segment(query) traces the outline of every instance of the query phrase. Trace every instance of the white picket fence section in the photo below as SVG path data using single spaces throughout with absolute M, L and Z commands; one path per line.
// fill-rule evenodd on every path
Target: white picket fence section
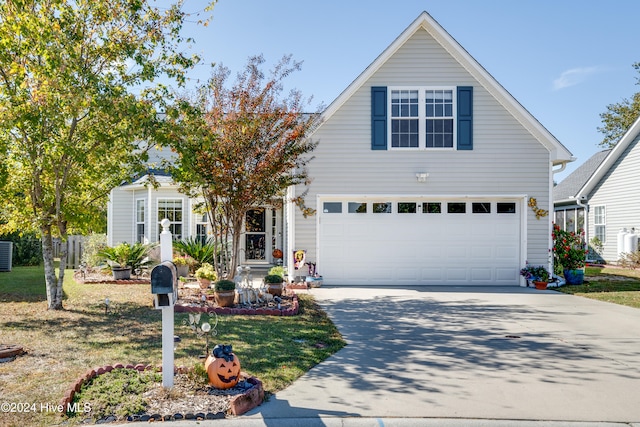
M 68 251 L 67 268 L 74 269 L 78 268 L 81 263 L 84 239 L 82 235 L 69 235 L 66 243 Z M 58 258 L 63 247 L 64 243 L 58 238 L 53 238 L 53 244 L 54 258 Z

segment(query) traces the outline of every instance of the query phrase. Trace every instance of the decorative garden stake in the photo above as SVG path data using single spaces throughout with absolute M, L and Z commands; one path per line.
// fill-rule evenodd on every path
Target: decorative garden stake
M 199 337 L 204 336 L 206 341 L 205 351 L 204 355 L 200 356 L 202 358 L 206 358 L 209 352 L 208 341 L 209 336 L 216 336 L 217 332 L 216 328 L 218 323 L 217 313 L 213 312 L 209 316 L 209 322 L 204 321 L 204 319 L 201 319 L 203 313 L 190 313 L 188 318 L 183 321 L 184 324 L 190 327 L 193 332 Z

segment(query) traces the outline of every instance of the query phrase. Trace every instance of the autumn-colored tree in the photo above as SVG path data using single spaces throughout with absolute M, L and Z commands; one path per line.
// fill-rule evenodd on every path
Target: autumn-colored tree
M 300 69 L 301 64 L 292 60 L 291 56 L 284 56 L 267 76 L 261 69 L 265 62 L 262 55 L 250 58 L 243 72 L 238 73 L 234 83 L 228 86 L 229 70 L 222 66 L 215 66 L 210 80 L 199 88 L 196 95 L 184 100 L 180 109 L 169 113 L 168 121 L 178 126 L 172 136 L 171 144 L 179 158 L 170 168 L 171 174 L 186 193 L 203 198 L 213 230 L 213 238 L 220 255 L 215 260 L 215 267 L 220 277 L 232 277 L 238 262 L 242 228 L 246 213 L 251 209 L 262 205 L 282 203 L 288 187 L 310 181 L 305 166 L 311 158 L 307 156 L 317 144 L 308 139 L 308 132 L 315 123 L 317 115 L 304 112 L 311 99 L 304 99 L 300 91 L 294 90 L 283 97 L 283 82 L 291 73 Z M 304 205 L 302 198 L 295 203 L 307 214 L 311 213 Z
M 0 2 L 0 166 L 0 194 L 3 204 L 0 232 L 35 230 L 41 235 L 48 305 L 48 309 L 62 309 L 62 287 L 67 258 L 65 249 L 61 253 L 58 274 L 54 266 L 52 238 L 58 236 L 64 241 L 70 232 L 81 232 L 95 227 L 102 214 L 109 190 L 131 176 L 145 158 L 145 146 L 138 141 L 151 141 L 157 125 L 157 108 L 164 98 L 158 86 L 142 87 L 161 75 L 184 82 L 184 73 L 196 60 L 181 53 L 182 40 L 180 33 L 185 17 L 180 2 L 161 9 L 151 5 L 147 0 L 13 0 Z
M 624 99 L 618 103 L 607 105 L 607 112 L 599 114 L 604 125 L 597 129 L 605 135 L 604 139 L 598 144 L 606 148 L 611 148 L 617 143 L 631 126 L 640 116 L 640 92 L 636 92 L 630 99 Z M 633 67 L 640 72 L 640 62 L 633 64 Z M 640 78 L 637 78 L 637 84 L 640 85 Z

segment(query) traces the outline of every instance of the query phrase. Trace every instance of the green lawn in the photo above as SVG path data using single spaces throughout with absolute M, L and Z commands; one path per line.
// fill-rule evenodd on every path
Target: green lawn
M 0 343 L 23 345 L 27 353 L 14 361 L 0 364 L 0 402 L 59 402 L 70 385 L 90 368 L 119 363 L 160 365 L 162 360 L 161 327 L 161 311 L 153 309 L 149 285 L 78 284 L 74 281 L 71 269 L 65 273 L 64 298 L 64 311 L 49 311 L 46 304 L 43 268 L 15 267 L 11 273 L 0 273 Z M 271 393 L 281 390 L 311 368 L 346 345 L 336 328 L 306 291 L 299 291 L 300 315 L 289 317 L 263 316 L 219 316 L 216 337 L 210 340 L 211 345 L 217 343 L 231 344 L 242 363 L 243 370 L 263 381 L 265 392 Z M 188 314 L 175 314 L 175 332 L 182 340 L 175 351 L 175 365 L 191 367 L 203 362 L 197 357 L 204 352 L 205 338 L 197 337 L 187 326 Z M 0 414 L 0 425 L 49 425 L 61 422 L 57 413 Z M 110 310 L 105 314 L 105 297 L 110 299 Z
M 640 308 L 640 270 L 623 269 L 610 267 L 587 267 L 585 271 L 585 284 L 577 286 L 563 286 L 555 289 L 561 292 L 574 295 L 628 306 L 636 308 Z

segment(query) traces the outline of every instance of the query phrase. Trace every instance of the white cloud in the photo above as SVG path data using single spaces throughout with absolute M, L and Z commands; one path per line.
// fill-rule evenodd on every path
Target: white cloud
M 558 78 L 553 81 L 553 90 L 559 90 L 582 83 L 587 80 L 588 77 L 600 71 L 600 67 L 583 67 L 581 68 L 575 68 L 564 71 Z

